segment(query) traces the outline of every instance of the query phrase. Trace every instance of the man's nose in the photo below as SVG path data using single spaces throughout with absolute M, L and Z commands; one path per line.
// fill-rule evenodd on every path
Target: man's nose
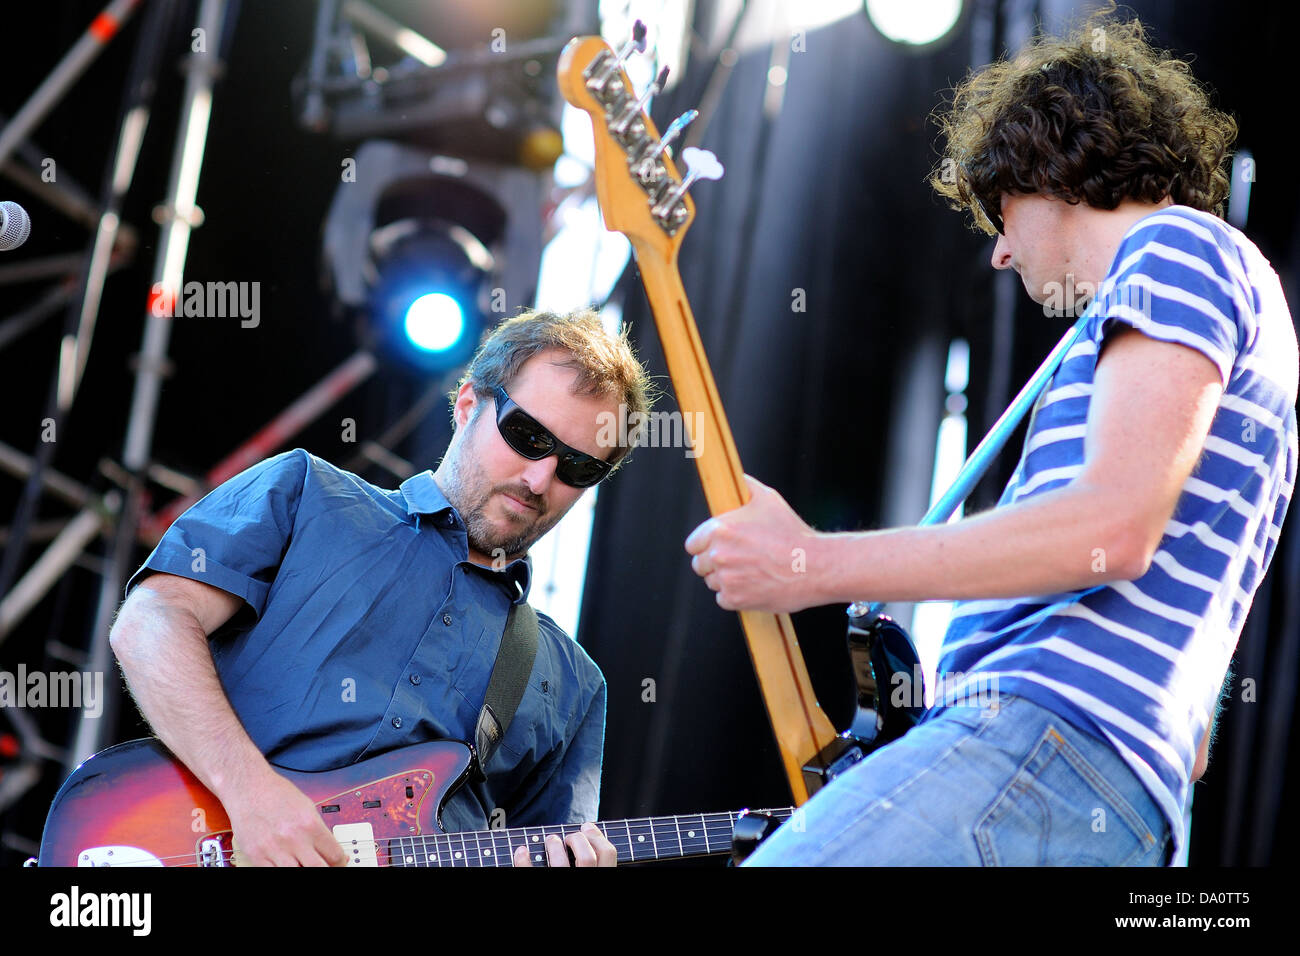
M 1012 256 L 1004 234 L 998 234 L 996 243 L 992 254 L 991 263 L 994 268 L 1000 270 L 1010 268 Z
M 533 461 L 529 461 L 523 472 L 522 478 L 530 491 L 539 496 L 544 495 L 554 479 L 555 470 L 558 464 L 558 458 L 554 455 L 547 455 L 546 457 Z

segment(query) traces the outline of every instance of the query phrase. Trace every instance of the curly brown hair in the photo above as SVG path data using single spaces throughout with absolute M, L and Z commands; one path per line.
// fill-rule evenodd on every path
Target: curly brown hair
M 996 210 L 1003 193 L 1040 193 L 1101 209 L 1115 209 L 1125 198 L 1157 202 L 1170 195 L 1176 203 L 1220 215 L 1230 184 L 1224 166 L 1238 129 L 1232 117 L 1211 107 L 1208 93 L 1191 74 L 1188 63 L 1148 44 L 1139 20 L 1122 22 L 1112 17 L 1113 7 L 1089 18 L 1064 37 L 1039 36 L 1012 60 L 1000 60 L 967 77 L 953 92 L 951 107 L 935 116 L 946 142 L 942 159 L 929 177 L 930 185 L 956 209 L 970 211 L 976 227 L 995 234 L 979 203 Z

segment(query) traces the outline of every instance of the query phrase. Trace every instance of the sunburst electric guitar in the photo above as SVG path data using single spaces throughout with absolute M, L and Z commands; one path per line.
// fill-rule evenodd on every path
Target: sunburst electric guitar
M 79 765 L 56 794 L 47 819 L 38 858 L 38 866 L 154 866 L 217 867 L 238 865 L 228 817 L 218 800 L 155 739 L 141 739 L 108 748 Z M 470 832 L 445 832 L 440 823 L 441 808 L 473 771 L 473 749 L 457 741 L 436 741 L 403 748 L 333 771 L 307 773 L 276 769 L 309 797 L 348 855 L 348 866 L 455 867 L 510 866 L 514 848 L 527 845 L 534 865 L 548 865 L 542 843 L 546 834 L 568 835 L 580 825 L 505 828 Z M 617 849 L 619 864 L 729 854 L 733 853 L 733 832 L 753 826 L 761 817 L 744 811 L 641 818 L 601 822 L 598 826 Z M 761 811 L 785 820 L 794 809 Z

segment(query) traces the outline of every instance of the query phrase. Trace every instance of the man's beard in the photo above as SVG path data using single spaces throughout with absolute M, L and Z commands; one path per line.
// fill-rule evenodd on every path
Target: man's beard
M 516 556 L 524 553 L 553 526 L 561 515 L 548 516 L 545 500 L 522 485 L 485 488 L 482 472 L 462 456 L 456 467 L 447 472 L 447 487 L 443 489 L 445 497 L 457 510 L 466 526 L 470 548 L 491 558 Z M 513 527 L 501 533 L 487 515 L 487 509 L 494 496 L 502 492 L 538 510 L 535 516 L 519 515 L 503 508 L 506 519 Z M 462 469 L 470 473 L 462 476 Z

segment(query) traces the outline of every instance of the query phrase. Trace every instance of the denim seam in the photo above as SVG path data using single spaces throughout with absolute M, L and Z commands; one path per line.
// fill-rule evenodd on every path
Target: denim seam
M 1027 770 L 1037 759 L 1040 751 L 1049 740 L 1046 732 L 999 793 L 994 798 L 977 820 L 973 828 L 973 833 L 982 865 L 989 866 L 997 866 L 1001 864 L 991 838 L 991 829 L 994 822 L 991 818 L 1000 816 L 999 809 L 1012 791 L 1019 789 L 1042 802 L 1031 788 L 1018 786 L 1020 782 L 1027 772 L 1033 779 L 1036 775 Z M 1040 832 L 1039 841 L 1039 854 L 1041 859 L 1043 851 L 1043 837 Z
M 1131 805 L 1089 761 L 1053 727 L 1049 727 L 1050 731 L 1056 734 L 1059 739 L 1057 750 L 1077 772 L 1087 780 L 1102 797 L 1107 800 L 1119 811 L 1121 818 L 1134 834 L 1141 846 L 1126 858 L 1120 865 L 1128 865 L 1131 861 L 1156 847 L 1159 842 L 1139 813 Z
M 991 839 L 991 820 L 1012 791 L 1019 791 L 1038 802 L 1044 813 L 1046 825 L 1040 837 L 1040 860 L 1044 854 L 1043 844 L 1051 826 L 1050 810 L 1031 785 L 1022 784 L 1026 777 L 1032 785 L 1058 755 L 1103 799 L 1109 802 L 1140 845 L 1118 865 L 1126 866 L 1158 846 L 1157 840 L 1136 811 L 1087 760 L 1083 755 L 1060 734 L 1050 723 L 1036 746 L 1007 784 L 976 822 L 974 833 L 982 862 L 986 865 L 1001 865 Z M 1044 747 L 1050 748 L 1050 753 L 1043 755 Z

